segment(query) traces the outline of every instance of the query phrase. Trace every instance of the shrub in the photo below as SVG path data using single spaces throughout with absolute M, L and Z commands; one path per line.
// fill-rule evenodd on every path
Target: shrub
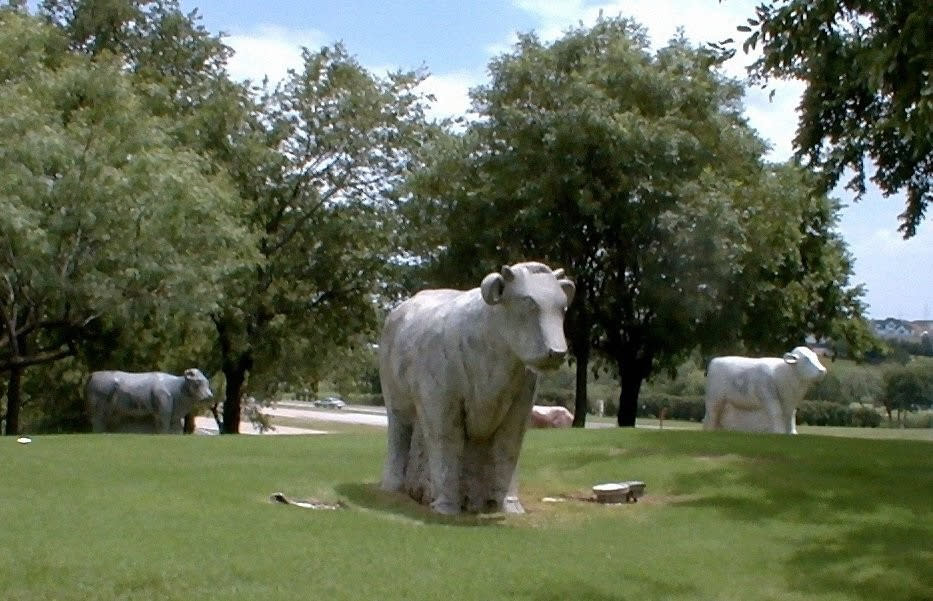
M 666 410 L 664 414 L 666 419 L 672 419 L 701 422 L 705 413 L 705 404 L 703 398 L 699 396 L 678 396 L 660 393 L 643 393 L 639 398 L 638 416 L 657 418 L 661 415 L 662 410 Z
M 859 405 L 854 407 L 822 401 L 805 400 L 800 403 L 797 409 L 796 420 L 798 424 L 821 426 L 877 427 L 882 421 L 881 416 L 872 408 Z
M 384 406 L 384 401 L 382 393 L 352 393 L 346 395 L 347 401 L 352 404 L 375 406 Z
M 906 365 L 889 368 L 885 372 L 883 378 L 883 402 L 889 409 L 907 410 L 928 408 L 933 406 L 933 361 L 914 360 Z
M 880 397 L 882 388 L 881 372 L 877 369 L 864 366 L 850 366 L 837 363 L 829 371 L 825 378 L 812 387 L 808 395 L 808 399 L 832 402 L 842 404 L 873 402 Z

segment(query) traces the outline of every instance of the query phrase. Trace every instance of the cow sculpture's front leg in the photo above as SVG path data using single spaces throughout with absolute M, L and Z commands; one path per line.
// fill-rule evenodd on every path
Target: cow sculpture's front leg
M 453 409 L 441 402 L 425 403 L 423 407 L 428 408 L 419 416 L 428 458 L 428 467 L 432 489 L 431 508 L 439 514 L 451 515 L 460 514 L 462 505 L 461 476 L 465 436 L 462 410 Z
M 529 372 L 522 384 L 522 389 L 516 394 L 512 403 L 493 439 L 491 452 L 493 465 L 493 481 L 490 490 L 490 501 L 507 513 L 525 513 L 523 508 L 517 497 L 517 488 L 516 467 L 529 415 L 533 405 L 537 377 Z
M 154 420 L 155 433 L 169 433 L 171 429 L 173 402 L 172 398 L 168 394 L 160 393 L 154 393 L 152 397 L 152 404 L 151 409 Z
M 796 423 L 795 414 L 796 416 L 796 409 L 785 409 L 784 414 L 784 420 L 785 428 L 784 432 L 790 434 L 797 434 Z

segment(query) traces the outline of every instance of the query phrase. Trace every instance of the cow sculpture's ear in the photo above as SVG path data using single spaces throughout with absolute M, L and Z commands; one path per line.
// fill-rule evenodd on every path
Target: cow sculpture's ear
M 572 301 L 575 294 L 575 284 L 571 280 L 567 279 L 559 279 L 558 282 L 566 296 L 568 306 Z
M 798 363 L 798 357 L 792 353 L 788 352 L 783 355 L 783 360 L 787 363 L 792 365 Z
M 482 281 L 480 289 L 482 297 L 487 304 L 494 305 L 501 301 L 505 286 L 505 279 L 501 273 L 489 273 Z

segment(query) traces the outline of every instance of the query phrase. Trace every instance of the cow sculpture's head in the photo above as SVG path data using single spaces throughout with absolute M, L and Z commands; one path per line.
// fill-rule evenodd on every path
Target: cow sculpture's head
M 190 397 L 196 402 L 210 400 L 213 396 L 208 380 L 200 370 L 195 368 L 190 368 L 184 371 L 185 387 Z
M 556 369 L 567 354 L 567 345 L 563 328 L 564 316 L 576 290 L 573 282 L 566 278 L 562 269 L 553 271 L 545 264 L 533 262 L 503 266 L 500 272 L 488 274 L 483 280 L 480 288 L 482 297 L 487 304 L 496 306 L 500 310 L 502 334 L 512 350 L 526 366 L 536 370 Z
M 807 382 L 820 381 L 825 375 L 827 370 L 821 363 L 818 357 L 812 350 L 805 346 L 798 346 L 791 351 L 784 354 L 783 358 L 785 362 L 793 366 L 795 371 L 800 379 Z

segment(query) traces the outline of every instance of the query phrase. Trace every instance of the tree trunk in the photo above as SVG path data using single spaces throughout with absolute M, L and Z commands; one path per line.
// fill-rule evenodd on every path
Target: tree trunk
M 575 396 L 575 409 L 572 427 L 577 428 L 581 428 L 585 427 L 586 414 L 588 409 L 588 395 L 587 391 L 588 375 L 589 349 L 578 351 L 576 355 L 576 373 Z
M 14 436 L 18 434 L 19 430 L 19 419 L 21 404 L 21 381 L 23 368 L 14 366 L 10 368 L 6 394 L 7 396 L 7 406 L 5 418 L 5 427 L 4 434 L 8 436 Z
M 240 351 L 235 347 L 231 331 L 230 324 L 221 317 L 214 317 L 221 353 L 222 371 L 225 377 L 225 392 L 223 406 L 223 421 L 220 434 L 238 434 L 241 415 L 241 399 L 247 374 L 254 364 L 251 350 Z
M 591 350 L 592 320 L 588 299 L 589 295 L 589 287 L 585 278 L 581 277 L 577 281 L 577 288 L 575 297 L 567 316 L 566 327 L 571 350 L 574 357 L 576 366 L 574 415 L 572 427 L 577 428 L 584 428 L 588 409 L 588 368 Z
M 225 363 L 223 371 L 226 380 L 225 391 L 225 397 L 223 407 L 223 434 L 238 434 L 241 414 L 241 398 L 246 376 L 248 370 L 246 366 L 248 362 L 247 356 L 243 355 L 238 361 L 231 364 Z
M 187 434 L 191 434 L 195 432 L 196 426 L 195 417 L 196 417 L 194 412 L 190 412 L 184 416 L 183 433 Z
M 634 427 L 636 418 L 640 388 L 643 382 L 650 372 L 651 361 L 645 358 L 628 356 L 618 359 L 617 363 L 620 375 L 620 394 L 618 407 L 617 422 L 620 427 Z

